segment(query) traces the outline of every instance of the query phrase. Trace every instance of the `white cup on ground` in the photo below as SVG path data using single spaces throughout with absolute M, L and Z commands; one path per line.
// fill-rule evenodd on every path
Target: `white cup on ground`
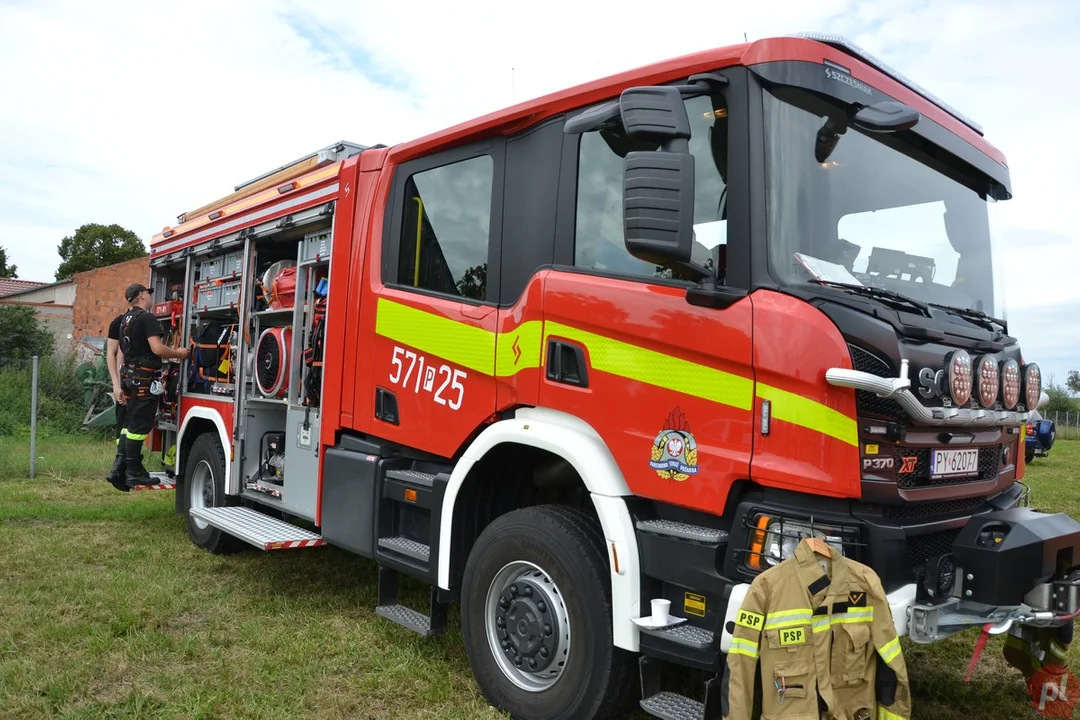
M 657 624 L 666 624 L 669 620 L 670 600 L 664 599 L 653 599 L 651 602 L 653 621 Z

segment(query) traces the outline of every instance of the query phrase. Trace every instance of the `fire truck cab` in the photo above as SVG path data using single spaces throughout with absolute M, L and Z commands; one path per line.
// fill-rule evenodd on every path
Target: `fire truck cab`
M 378 563 L 378 615 L 425 635 L 444 633 L 451 603 L 460 604 L 462 634 L 477 682 L 491 703 L 518 718 L 622 717 L 634 700 L 656 717 L 718 717 L 729 625 L 753 577 L 789 556 L 801 537 L 815 536 L 874 569 L 883 582 L 899 634 L 927 643 L 984 623 L 1058 623 L 1077 606 L 1080 523 L 1026 508 L 1022 428 L 1040 393 L 1040 373 L 1008 331 L 998 277 L 1002 262 L 991 231 L 992 205 L 1011 196 L 1008 167 L 977 125 L 842 38 L 801 36 L 766 39 L 677 58 L 545 96 L 395 147 L 338 143 L 242 185 L 227 197 L 182 215 L 151 242 L 151 285 L 171 341 L 194 348 L 189 360 L 169 365 L 153 447 L 165 459 L 192 542 L 215 553 L 252 545 L 269 551 L 334 544 Z M 666 662 L 704 672 L 704 696 L 691 699 L 660 688 L 659 670 Z M 430 586 L 428 608 L 406 607 L 397 596 L 402 574 Z M 670 600 L 670 619 L 652 617 L 652 600 Z

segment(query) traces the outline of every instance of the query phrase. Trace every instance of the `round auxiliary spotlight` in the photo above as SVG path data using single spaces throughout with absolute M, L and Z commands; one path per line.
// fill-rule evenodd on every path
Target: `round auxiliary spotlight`
M 1021 392 L 1021 376 L 1019 364 L 1015 359 L 1008 359 L 1002 363 L 1000 372 L 1001 380 L 1001 395 L 1005 409 L 1012 410 L 1016 407 L 1019 401 Z
M 1023 377 L 1024 397 L 1027 411 L 1032 411 L 1037 408 L 1041 393 L 1041 372 L 1039 366 L 1035 363 L 1031 363 L 1024 366 L 1023 371 Z
M 978 400 L 980 405 L 985 408 L 991 407 L 997 401 L 999 392 L 999 372 L 998 365 L 994 357 L 989 355 L 984 355 L 976 362 L 976 373 Z
M 960 406 L 967 404 L 970 400 L 972 395 L 972 363 L 969 354 L 961 348 L 952 352 L 948 359 L 946 371 L 947 382 L 951 397 L 955 405 Z

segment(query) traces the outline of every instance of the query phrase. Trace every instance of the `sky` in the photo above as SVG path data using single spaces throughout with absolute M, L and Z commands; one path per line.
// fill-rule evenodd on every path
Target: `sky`
M 1068 139 L 1080 125 L 1080 93 L 1073 92 L 1071 68 L 1080 67 L 1080 4 L 1072 0 L 906 0 L 774 0 L 768 3 L 688 2 L 642 3 L 640 12 L 630 12 L 628 3 L 550 2 L 531 7 L 487 0 L 463 2 L 372 3 L 355 0 L 188 0 L 184 3 L 61 0 L 0 0 L 0 222 L 0 243 L 23 279 L 51 281 L 59 261 L 57 244 L 84 222 L 117 223 L 136 232 L 146 242 L 181 213 L 229 193 L 235 185 L 341 139 L 366 145 L 404 141 L 535 96 L 658 60 L 737 42 L 810 30 L 843 34 L 981 124 L 989 140 L 1004 152 L 1012 173 L 1014 198 L 993 208 L 1003 252 L 1003 271 L 1011 333 L 1020 338 L 1026 357 L 1062 383 L 1068 370 L 1080 368 L 1080 283 L 1075 280 L 1080 257 L 1080 154 Z

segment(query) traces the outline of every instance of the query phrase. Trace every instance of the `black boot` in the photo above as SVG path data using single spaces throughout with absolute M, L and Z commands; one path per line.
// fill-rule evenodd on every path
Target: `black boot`
M 126 436 L 122 436 L 117 443 L 117 452 L 115 457 L 114 464 L 106 476 L 106 480 L 118 490 L 128 492 L 130 489 L 125 482 L 126 460 Z
M 142 440 L 134 440 L 129 437 L 124 437 L 124 442 L 126 449 L 126 484 L 130 489 L 140 485 L 150 485 L 158 483 L 142 465 Z

